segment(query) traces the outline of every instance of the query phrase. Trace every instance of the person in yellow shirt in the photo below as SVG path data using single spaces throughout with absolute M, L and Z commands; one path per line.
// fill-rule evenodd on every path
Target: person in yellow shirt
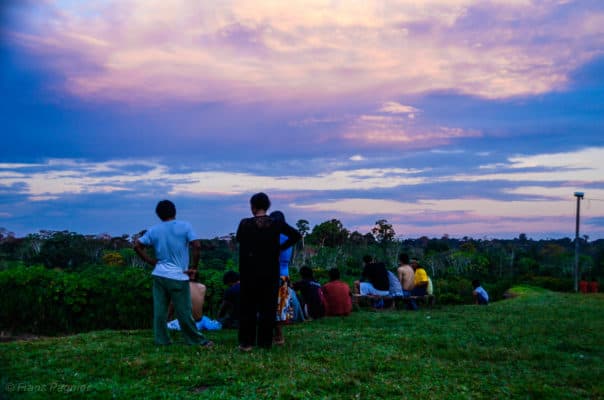
M 414 270 L 414 287 L 412 291 L 412 296 L 423 296 L 427 295 L 427 290 L 429 279 L 426 271 L 421 267 L 416 259 L 411 259 L 411 265 Z

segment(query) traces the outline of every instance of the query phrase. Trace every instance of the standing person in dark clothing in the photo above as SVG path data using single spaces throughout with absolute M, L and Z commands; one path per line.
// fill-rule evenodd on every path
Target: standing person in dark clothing
M 250 204 L 253 217 L 241 220 L 236 235 L 236 239 L 239 244 L 240 282 L 240 309 L 239 348 L 243 351 L 250 351 L 254 345 L 265 348 L 271 348 L 276 314 L 280 267 L 279 262 L 280 251 L 289 248 L 301 238 L 300 233 L 294 228 L 283 222 L 271 218 L 266 214 L 271 202 L 265 193 L 257 193 L 251 197 Z M 287 236 L 287 240 L 280 244 L 280 234 Z

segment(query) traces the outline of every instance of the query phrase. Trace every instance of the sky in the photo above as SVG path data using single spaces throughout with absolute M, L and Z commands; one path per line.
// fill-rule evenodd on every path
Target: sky
M 20 236 L 44 230 L 66 230 L 88 234 L 133 234 L 159 222 L 154 212 L 157 201 L 170 198 L 176 205 L 178 218 L 190 221 L 200 237 L 210 238 L 235 232 L 241 219 L 250 216 L 249 197 L 263 190 L 292 225 L 302 218 L 312 226 L 336 217 L 349 231 L 369 232 L 377 220 L 386 218 L 400 238 L 434 237 L 513 238 L 522 233 L 533 239 L 575 237 L 576 191 L 583 192 L 580 233 L 592 240 L 604 238 L 604 3 L 600 0 L 442 0 L 345 1 L 189 0 L 4 0 L 0 6 L 0 227 Z

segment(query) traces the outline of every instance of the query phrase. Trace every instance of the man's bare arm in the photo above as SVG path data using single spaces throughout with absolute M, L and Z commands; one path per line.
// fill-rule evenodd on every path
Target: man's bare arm
M 134 249 L 137 254 L 142 260 L 151 265 L 154 266 L 158 263 L 156 259 L 149 256 L 145 250 L 145 246 L 136 239 L 134 245 Z
M 191 252 L 191 259 L 189 268 L 185 272 L 189 277 L 190 279 L 194 279 L 197 272 L 197 268 L 199 263 L 200 258 L 200 254 L 201 244 L 199 240 L 195 240 L 190 242 Z

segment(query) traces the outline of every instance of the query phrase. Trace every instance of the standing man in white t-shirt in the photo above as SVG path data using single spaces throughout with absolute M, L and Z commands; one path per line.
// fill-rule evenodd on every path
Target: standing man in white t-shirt
M 214 344 L 205 338 L 197 329 L 192 316 L 191 299 L 189 284 L 189 278 L 195 274 L 200 255 L 200 244 L 196 235 L 188 222 L 176 220 L 176 207 L 170 200 L 162 200 L 157 204 L 156 213 L 162 222 L 150 228 L 140 238 L 135 241 L 134 249 L 140 258 L 154 267 L 152 274 L 153 280 L 153 304 L 154 312 L 153 323 L 155 344 L 160 345 L 167 345 L 171 343 L 166 323 L 169 304 L 172 300 L 175 315 L 179 322 L 184 339 L 187 344 L 210 347 Z M 146 246 L 155 248 L 155 258 L 150 257 L 145 250 Z M 192 247 L 192 262 L 189 268 L 189 247 Z

